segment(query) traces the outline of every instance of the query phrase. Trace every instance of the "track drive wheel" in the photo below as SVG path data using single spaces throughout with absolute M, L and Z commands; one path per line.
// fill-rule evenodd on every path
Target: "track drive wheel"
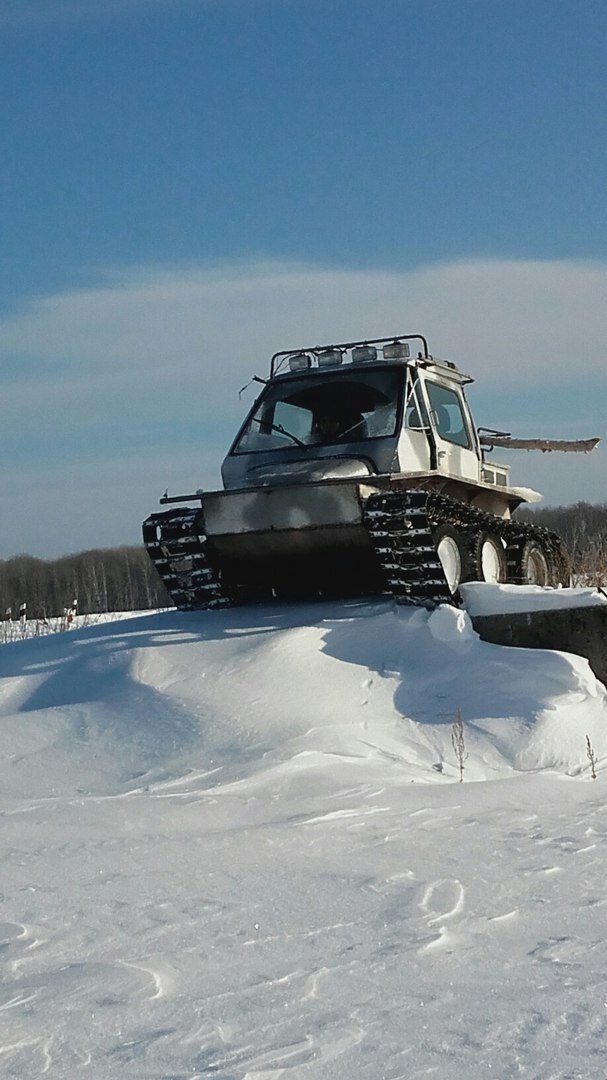
M 519 572 L 517 576 L 524 585 L 552 586 L 553 580 L 548 555 L 543 548 L 537 541 L 532 539 L 525 542 L 521 550 L 519 558 Z
M 449 590 L 454 596 L 462 582 L 469 579 L 470 573 L 470 562 L 467 538 L 465 532 L 445 523 L 433 530 L 433 538 L 437 554 L 442 567 Z
M 556 587 L 560 585 L 567 586 L 570 581 L 570 568 L 567 554 L 560 541 L 556 538 L 552 549 L 543 544 L 541 539 L 531 538 L 523 543 L 516 557 L 515 574 L 515 580 L 520 583 L 542 586 Z
M 479 580 L 496 584 L 507 582 L 508 570 L 505 548 L 500 538 L 497 534 L 489 532 L 483 532 L 479 538 L 478 545 L 478 558 Z

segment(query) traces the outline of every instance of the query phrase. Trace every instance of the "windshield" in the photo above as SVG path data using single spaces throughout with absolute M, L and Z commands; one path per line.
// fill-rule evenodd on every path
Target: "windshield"
M 403 383 L 403 368 L 386 370 L 356 371 L 331 375 L 314 374 L 270 385 L 245 426 L 234 448 L 233 453 L 247 453 L 283 449 L 288 446 L 332 445 L 394 435 Z

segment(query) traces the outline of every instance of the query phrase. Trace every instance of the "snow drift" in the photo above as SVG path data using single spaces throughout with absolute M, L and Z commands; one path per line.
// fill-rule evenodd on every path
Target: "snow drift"
M 480 642 L 466 613 L 444 606 L 429 614 L 380 601 L 149 615 L 4 647 L 0 650 L 0 805 L 3 839 L 0 1011 L 5 1021 L 0 1050 L 2 1074 L 142 1078 L 220 1077 L 224 1080 L 268 1080 L 282 1076 L 377 1080 L 431 1075 L 449 1078 L 597 1076 L 607 1025 L 602 984 L 607 956 L 601 851 L 607 833 L 600 764 L 607 753 L 607 694 L 583 659 L 565 654 L 509 649 Z M 450 732 L 458 708 L 464 723 L 467 757 L 461 785 Z M 588 781 L 587 734 L 599 759 L 599 780 Z

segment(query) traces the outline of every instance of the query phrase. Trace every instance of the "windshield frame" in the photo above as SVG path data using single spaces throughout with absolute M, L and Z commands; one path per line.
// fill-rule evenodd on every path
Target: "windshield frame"
M 272 455 L 278 452 L 305 453 L 312 451 L 340 450 L 349 445 L 364 445 L 382 440 L 397 438 L 401 429 L 404 405 L 405 377 L 408 369 L 406 364 L 399 363 L 377 362 L 354 367 L 350 365 L 344 368 L 318 373 L 312 369 L 301 373 L 278 376 L 269 382 L 254 403 L 241 426 L 228 452 L 228 456 L 239 457 L 262 454 Z M 396 406 L 394 412 L 394 421 L 389 433 L 369 434 L 348 438 L 348 429 L 333 437 L 325 437 L 313 442 L 303 442 L 298 433 L 287 431 L 283 424 L 285 441 L 279 445 L 260 447 L 238 447 L 252 424 L 260 423 L 260 412 L 265 402 L 273 396 L 272 392 L 281 388 L 293 387 L 308 382 L 312 388 L 315 381 L 326 385 L 331 375 L 331 382 L 341 379 L 352 380 L 353 376 L 364 376 L 373 373 L 396 376 Z

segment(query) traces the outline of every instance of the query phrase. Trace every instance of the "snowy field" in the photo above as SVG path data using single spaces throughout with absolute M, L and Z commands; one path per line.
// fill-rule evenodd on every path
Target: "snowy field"
M 4 618 L 0 623 L 0 645 L 20 641 L 34 637 L 40 637 L 89 627 L 133 617 L 142 613 L 129 611 L 123 612 L 83 614 L 75 614 L 67 608 L 63 615 L 46 618 Z
M 151 614 L 0 647 L 0 799 L 2 867 L 0 886 L 0 1076 L 151 1080 L 373 1080 L 604 1079 L 607 1074 L 607 696 L 584 660 L 564 654 L 508 649 L 478 641 L 466 614 L 444 606 L 431 614 L 382 602 L 256 607 L 228 612 Z M 460 709 L 468 755 L 461 784 L 451 741 L 452 722 Z M 586 734 L 598 755 L 598 780 L 590 779 Z

